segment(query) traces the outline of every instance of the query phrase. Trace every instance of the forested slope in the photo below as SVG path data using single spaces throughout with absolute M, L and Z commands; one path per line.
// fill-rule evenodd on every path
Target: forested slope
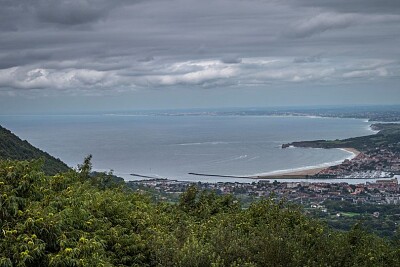
M 239 203 L 231 196 L 218 196 L 211 192 L 199 192 L 193 187 L 181 196 L 179 204 L 157 203 L 150 200 L 145 193 L 133 192 L 123 185 L 109 185 L 108 176 L 90 176 L 90 162 L 88 158 L 77 170 L 51 176 L 44 176 L 39 161 L 0 161 L 0 266 L 400 266 L 400 250 L 396 240 L 390 242 L 365 232 L 356 226 L 349 232 L 333 231 L 319 222 L 304 215 L 301 210 L 284 202 L 275 203 L 272 199 L 254 203 L 247 209 L 242 209 Z
M 68 171 L 69 167 L 59 159 L 57 159 L 45 152 L 33 146 L 26 141 L 22 140 L 10 131 L 0 126 L 0 159 L 23 160 L 30 160 L 34 159 L 43 158 L 45 162 L 43 169 L 46 174 L 55 174 L 59 172 L 63 172 Z

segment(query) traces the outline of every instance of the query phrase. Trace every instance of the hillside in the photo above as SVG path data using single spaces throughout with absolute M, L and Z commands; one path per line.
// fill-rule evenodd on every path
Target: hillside
M 334 231 L 318 221 L 304 215 L 302 210 L 285 202 L 279 202 L 269 199 L 253 203 L 249 208 L 243 209 L 238 201 L 231 195 L 219 196 L 209 191 L 199 192 L 194 186 L 182 194 L 178 204 L 158 203 L 150 200 L 144 192 L 133 192 L 123 185 L 105 186 L 104 176 L 96 177 L 90 176 L 90 157 L 80 167 L 79 172 L 73 171 L 53 176 L 43 176 L 39 162 L 23 162 L 0 161 L 0 266 L 177 266 L 220 267 L 293 266 L 400 266 L 399 238 L 391 242 L 368 233 L 356 225 L 348 232 Z
M 45 152 L 29 144 L 26 140 L 22 140 L 10 131 L 1 126 L 0 127 L 0 159 L 21 160 L 29 160 L 43 158 L 45 162 L 43 166 L 43 171 L 47 174 L 51 175 L 59 172 L 63 172 L 68 171 L 69 167 L 59 159 L 57 159 Z

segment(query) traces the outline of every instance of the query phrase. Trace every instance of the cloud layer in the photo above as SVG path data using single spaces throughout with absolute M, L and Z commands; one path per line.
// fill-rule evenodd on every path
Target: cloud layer
M 0 90 L 22 94 L 27 90 L 53 90 L 59 92 L 70 92 L 82 90 L 100 92 L 115 92 L 176 87 L 184 87 L 190 89 L 232 87 L 243 88 L 257 86 L 270 86 L 276 84 L 291 86 L 300 83 L 312 86 L 361 83 L 370 80 L 391 80 L 394 86 L 399 82 L 399 61 L 400 5 L 398 0 L 375 1 L 371 0 L 316 1 L 312 0 L 263 1 L 219 0 L 214 1 L 174 0 L 167 1 L 155 0 L 143 1 L 113 0 L 3 0 L 0 12 Z

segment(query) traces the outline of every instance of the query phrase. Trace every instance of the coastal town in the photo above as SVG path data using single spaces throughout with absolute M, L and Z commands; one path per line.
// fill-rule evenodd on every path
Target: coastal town
M 325 140 L 307 141 L 295 142 L 281 145 L 283 149 L 290 147 L 315 148 L 323 148 L 327 149 L 338 148 L 351 152 L 354 156 L 353 158 L 344 160 L 341 164 L 332 166 L 315 171 L 303 174 L 303 177 L 293 172 L 292 176 L 299 178 L 321 178 L 344 179 L 373 179 L 390 178 L 400 173 L 400 124 L 393 123 L 387 124 L 374 124 L 370 127 L 378 132 L 373 135 L 364 136 L 340 140 L 333 140 L 329 141 Z M 284 178 L 289 178 L 287 174 Z
M 369 150 L 364 153 L 360 152 L 353 158 L 344 160 L 341 164 L 329 167 L 318 172 L 315 176 L 322 178 L 329 178 L 329 177 L 341 179 L 370 179 L 389 178 L 400 172 L 400 153 L 392 151 L 384 147 L 379 147 Z
M 149 196 L 158 202 L 179 203 L 181 195 L 191 187 L 196 187 L 198 191 L 214 192 L 219 195 L 232 195 L 240 202 L 241 207 L 245 209 L 249 207 L 255 202 L 265 199 L 271 199 L 278 202 L 283 201 L 299 206 L 305 214 L 317 218 L 338 230 L 349 230 L 352 225 L 359 223 L 379 235 L 390 237 L 394 236 L 398 231 L 400 216 L 400 188 L 398 182 L 400 175 L 396 175 L 392 178 L 374 180 L 352 184 L 345 182 L 316 182 L 315 180 L 287 182 L 274 180 L 260 180 L 247 183 L 229 182 L 208 183 L 204 182 L 193 182 L 163 179 L 154 179 L 128 182 L 127 185 L 133 190 Z
M 282 182 L 266 180 L 260 180 L 256 182 L 247 183 L 231 182 L 224 182 L 212 183 L 181 181 L 164 179 L 155 179 L 135 181 L 129 181 L 128 186 L 135 190 L 152 191 L 162 200 L 167 200 L 176 199 L 191 186 L 195 186 L 200 190 L 212 190 L 219 194 L 232 194 L 242 199 L 250 198 L 252 199 L 267 198 L 271 197 L 279 199 L 285 199 L 289 201 L 301 204 L 319 205 L 327 200 L 337 200 L 355 203 L 388 204 L 400 204 L 400 193 L 398 181 L 400 177 L 396 175 L 394 178 L 373 181 L 364 183 L 354 184 L 350 184 L 346 182 L 334 182 L 336 183 L 303 181 L 293 182 Z

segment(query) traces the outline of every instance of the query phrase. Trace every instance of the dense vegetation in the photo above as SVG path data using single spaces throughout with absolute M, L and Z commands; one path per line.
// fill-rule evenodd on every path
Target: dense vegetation
M 53 157 L 47 153 L 33 146 L 26 141 L 22 140 L 10 131 L 0 126 L 0 159 L 21 160 L 28 160 L 41 158 L 46 162 L 43 166 L 43 170 L 46 174 L 53 175 L 59 172 L 63 172 L 68 171 L 69 167 L 59 159 Z
M 123 185 L 110 183 L 108 175 L 89 176 L 91 165 L 89 158 L 76 171 L 70 170 L 65 173 L 49 176 L 43 175 L 39 161 L 0 161 L 0 266 L 400 266 L 400 246 L 363 231 L 356 225 L 350 232 L 335 232 L 315 220 L 303 215 L 301 210 L 284 202 L 275 203 L 272 199 L 255 202 L 247 209 L 242 209 L 239 202 L 231 196 L 218 196 L 212 192 L 198 192 L 194 186 L 182 195 L 178 204 L 156 203 L 142 193 L 134 192 Z
M 340 230 L 350 230 L 352 225 L 359 223 L 369 232 L 372 232 L 380 236 L 390 238 L 398 238 L 398 234 L 399 227 L 398 223 L 400 220 L 400 206 L 392 204 L 384 204 L 380 205 L 364 203 L 352 203 L 345 201 L 338 201 L 328 200 L 323 203 L 328 212 L 324 212 L 317 209 L 309 210 L 313 216 L 317 217 L 326 222 L 332 228 Z
M 373 124 L 372 127 L 376 130 L 380 130 L 377 134 L 365 136 L 351 138 L 340 140 L 322 140 L 308 141 L 294 142 L 289 144 L 285 144 L 281 147 L 287 147 L 291 145 L 298 147 L 326 148 L 349 148 L 349 147 L 357 149 L 363 152 L 378 147 L 385 147 L 389 149 L 394 152 L 400 152 L 400 124 L 394 123 L 389 123 L 385 124 Z

